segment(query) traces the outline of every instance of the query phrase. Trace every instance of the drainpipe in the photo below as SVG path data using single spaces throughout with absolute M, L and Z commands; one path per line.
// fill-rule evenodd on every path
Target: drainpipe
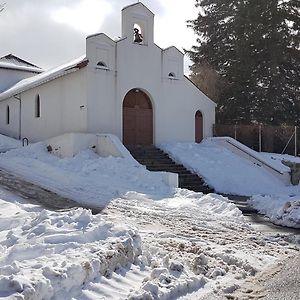
M 21 94 L 18 95 L 20 96 L 14 95 L 14 98 L 18 100 L 19 102 L 19 139 L 20 141 L 22 136 L 21 133 L 21 127 L 22 129 L 21 124 Z

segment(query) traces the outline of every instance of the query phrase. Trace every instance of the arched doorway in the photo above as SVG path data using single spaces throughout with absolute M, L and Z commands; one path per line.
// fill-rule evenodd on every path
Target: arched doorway
M 144 92 L 139 89 L 131 89 L 126 95 L 123 102 L 123 143 L 126 145 L 149 145 L 153 144 L 153 111 L 151 101 L 148 96 Z
M 202 141 L 203 137 L 203 118 L 202 113 L 198 110 L 195 115 L 195 141 L 196 143 L 200 143 Z

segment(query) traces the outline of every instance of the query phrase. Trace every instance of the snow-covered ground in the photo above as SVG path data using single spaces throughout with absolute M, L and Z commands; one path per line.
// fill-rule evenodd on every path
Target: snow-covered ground
M 164 182 L 161 175 L 150 172 L 140 165 L 126 159 L 109 157 L 103 159 L 88 149 L 71 158 L 61 159 L 48 153 L 45 144 L 37 143 L 24 148 L 14 149 L 0 155 L 0 168 L 3 167 L 25 178 L 86 204 L 102 206 L 107 205 L 102 214 L 92 215 L 90 211 L 83 208 L 71 209 L 63 211 L 51 211 L 30 203 L 0 188 L 0 299 L 23 299 L 30 300 L 53 299 L 91 300 L 98 299 L 129 299 L 134 300 L 153 299 L 217 299 L 225 295 L 229 297 L 246 279 L 291 255 L 297 255 L 296 246 L 287 241 L 299 242 L 296 238 L 262 234 L 255 231 L 247 222 L 236 206 L 220 195 L 214 194 L 205 195 L 182 189 L 170 189 Z
M 283 160 L 293 162 L 300 163 L 300 157 L 297 156 L 297 157 L 291 155 L 285 154 L 269 153 L 265 152 L 261 152 L 260 155 L 264 157 L 268 158 L 274 161 L 279 161 L 281 162 Z
M 17 140 L 11 138 L 0 134 L 0 153 L 3 152 L 5 152 L 9 150 L 21 147 L 22 145 L 21 141 Z
M 0 167 L 4 168 L 20 176 L 33 183 L 36 183 L 46 188 L 63 196 L 68 197 L 82 204 L 100 207 L 104 207 L 109 201 L 122 195 L 130 190 L 148 194 L 154 199 L 169 195 L 170 189 L 165 183 L 161 174 L 147 171 L 144 167 L 133 160 L 111 157 L 103 158 L 96 154 L 91 150 L 84 150 L 74 157 L 62 159 L 49 153 L 46 148 L 47 145 L 43 143 L 30 144 L 29 146 L 11 150 L 5 153 L 0 153 Z
M 135 192 L 128 192 L 125 197 L 113 200 L 102 214 L 92 215 L 90 211 L 82 208 L 56 212 L 47 210 L 28 203 L 7 192 L 0 190 L 0 298 L 19 296 L 19 299 L 50 299 L 54 300 L 63 299 L 178 299 L 204 299 L 211 294 L 218 296 L 234 292 L 243 281 L 288 256 L 297 253 L 281 236 L 265 236 L 256 232 L 245 221 L 240 211 L 223 197 L 216 195 L 203 195 L 180 189 L 173 197 L 155 201 L 142 194 Z
M 229 150 L 209 140 L 206 140 L 199 144 L 191 143 L 164 144 L 160 147 L 170 154 L 176 161 L 180 161 L 187 167 L 193 171 L 203 176 L 208 184 L 215 188 L 216 191 L 227 194 L 231 194 L 251 196 L 258 194 L 266 194 L 270 195 L 275 194 L 300 194 L 300 186 L 285 186 L 285 184 L 264 169 L 248 160 L 238 156 Z
M 246 159 L 238 156 L 229 150 L 209 140 L 206 140 L 199 144 L 189 143 L 165 144 L 160 146 L 177 161 L 183 164 L 191 170 L 205 178 L 206 182 L 213 187 L 218 192 L 226 194 L 245 195 L 251 197 L 249 204 L 256 208 L 259 212 L 268 216 L 272 222 L 281 225 L 291 227 L 300 228 L 300 185 L 294 186 L 287 186 L 281 181 L 259 166 Z M 282 159 L 291 161 L 300 162 L 300 158 L 288 155 L 284 155 L 268 153 L 258 153 L 255 155 L 261 155 L 279 163 Z

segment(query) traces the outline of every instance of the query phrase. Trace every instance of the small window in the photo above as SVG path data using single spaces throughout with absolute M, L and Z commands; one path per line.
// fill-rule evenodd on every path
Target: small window
M 39 93 L 36 97 L 35 102 L 35 116 L 36 118 L 40 118 L 41 113 L 40 98 Z
M 7 105 L 6 114 L 6 123 L 7 125 L 10 124 L 10 109 L 9 105 Z
M 170 72 L 168 75 L 169 77 L 176 78 L 176 76 L 174 72 Z
M 106 64 L 102 61 L 100 61 L 97 63 L 97 67 L 102 68 L 108 68 Z

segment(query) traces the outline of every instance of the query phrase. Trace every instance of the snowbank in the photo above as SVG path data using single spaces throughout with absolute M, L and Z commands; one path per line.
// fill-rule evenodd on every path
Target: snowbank
M 88 210 L 80 208 L 63 212 L 52 212 L 33 205 L 17 202 L 18 198 L 9 193 L 0 190 L 0 298 L 4 297 L 22 295 L 22 299 L 38 300 L 43 299 L 70 299 L 69 294 L 99 276 L 108 276 L 118 268 L 133 263 L 140 254 L 141 250 L 140 238 L 137 232 L 128 226 L 109 222 L 104 216 L 94 215 Z
M 142 193 L 151 195 L 152 198 L 161 198 L 162 196 L 170 194 L 170 187 L 166 185 L 165 180 L 162 174 L 147 171 L 145 167 L 132 160 L 124 158 L 110 157 L 103 158 L 94 153 L 92 150 L 84 150 L 74 157 L 61 159 L 48 153 L 45 143 L 37 143 L 18 149 L 16 149 L 0 154 L 0 167 L 4 168 L 24 178 L 28 181 L 38 184 L 63 196 L 68 197 L 82 204 L 99 207 L 103 207 L 112 199 L 121 196 L 129 191 L 136 191 Z
M 300 163 L 300 157 L 296 157 L 291 155 L 286 154 L 282 154 L 272 153 L 261 152 L 260 155 L 273 161 L 281 162 L 283 160 L 293 162 Z
M 255 208 L 261 213 L 269 217 L 272 222 L 276 224 L 289 227 L 300 228 L 300 196 L 292 196 L 290 197 L 285 195 L 271 196 L 264 196 L 256 195 L 249 200 L 249 204 Z
M 286 186 L 278 179 L 259 166 L 243 158 L 238 156 L 226 149 L 217 145 L 211 141 L 206 140 L 199 144 L 191 143 L 164 144 L 160 147 L 171 155 L 176 161 L 180 162 L 194 172 L 204 177 L 208 184 L 215 188 L 216 191 L 227 194 L 233 194 L 250 196 L 258 194 L 300 194 L 300 186 Z
M 22 146 L 21 141 L 17 140 L 14 139 L 0 134 L 0 153 L 3 152 L 5 152 L 12 149 L 18 148 Z

